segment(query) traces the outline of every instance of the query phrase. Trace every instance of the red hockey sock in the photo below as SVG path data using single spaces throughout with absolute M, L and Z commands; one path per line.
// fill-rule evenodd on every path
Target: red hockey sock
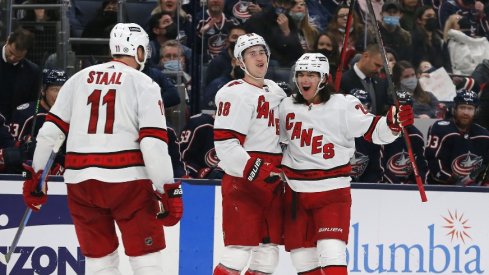
M 226 267 L 221 264 L 218 264 L 215 268 L 213 274 L 214 275 L 240 275 L 240 271 L 232 269 Z
M 348 275 L 347 268 L 346 266 L 327 266 L 322 268 L 322 274 L 327 275 Z
M 271 273 L 266 273 L 258 271 L 252 271 L 248 269 L 245 274 L 246 275 L 268 275 Z
M 325 273 L 326 272 L 321 269 L 323 268 L 317 267 L 319 268 L 315 268 L 315 269 L 303 272 L 299 272 L 298 275 L 324 275 Z

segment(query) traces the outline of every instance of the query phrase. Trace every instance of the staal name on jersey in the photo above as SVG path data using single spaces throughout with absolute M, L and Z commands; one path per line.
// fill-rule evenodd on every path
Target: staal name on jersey
M 104 72 L 90 71 L 88 75 L 87 83 L 92 84 L 92 83 L 97 84 L 107 85 L 112 84 L 116 84 L 120 85 L 121 84 L 120 79 L 121 81 L 122 72 Z

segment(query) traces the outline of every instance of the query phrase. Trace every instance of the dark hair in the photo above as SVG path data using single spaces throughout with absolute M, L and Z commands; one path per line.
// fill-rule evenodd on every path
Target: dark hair
M 18 27 L 14 32 L 9 35 L 7 42 L 7 44 L 10 44 L 15 43 L 15 46 L 17 50 L 22 50 L 20 51 L 29 50 L 32 48 L 34 41 L 34 34 L 33 34 L 29 31 L 21 27 Z
M 159 27 L 159 21 L 164 15 L 168 15 L 170 16 L 172 15 L 168 12 L 160 12 L 153 14 L 150 18 L 148 22 L 148 30 L 147 32 L 150 40 L 152 40 L 155 38 L 155 34 L 153 32 L 153 28 L 158 27 Z
M 326 102 L 330 99 L 331 95 L 335 93 L 335 88 L 329 83 L 325 83 L 327 84 L 321 84 L 320 83 L 319 88 L 320 89 L 316 96 L 319 96 L 320 102 L 320 103 L 324 103 Z M 297 87 L 296 88 L 296 92 L 294 97 L 294 103 L 297 104 L 308 104 L 304 97 L 302 95 L 299 91 Z
M 417 19 L 421 19 L 426 10 L 432 9 L 436 11 L 434 8 L 434 7 L 427 5 L 423 5 L 425 6 L 418 7 L 415 11 L 415 18 Z
M 397 89 L 401 89 L 401 76 L 403 71 L 407 69 L 412 68 L 416 73 L 416 69 L 409 61 L 403 60 L 401 60 L 394 65 L 392 75 L 393 82 Z M 412 96 L 415 101 L 419 103 L 424 103 L 431 104 L 431 98 L 427 92 L 423 90 L 419 84 L 418 82 L 418 84 L 413 92 L 413 96 Z

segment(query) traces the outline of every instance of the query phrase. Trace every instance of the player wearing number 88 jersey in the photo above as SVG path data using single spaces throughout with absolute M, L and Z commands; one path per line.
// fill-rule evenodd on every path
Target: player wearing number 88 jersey
M 68 185 L 68 205 L 73 218 L 80 247 L 86 258 L 87 274 L 97 274 L 104 272 L 119 274 L 117 270 L 118 257 L 117 252 L 118 243 L 114 223 L 119 227 L 125 248 L 135 274 L 162 274 L 160 251 L 166 246 L 162 226 L 177 223 L 182 214 L 181 191 L 173 181 L 172 163 L 168 153 L 168 138 L 163 104 L 158 85 L 140 71 L 146 58 L 148 41 L 147 33 L 137 24 L 119 24 L 114 26 L 111 32 L 110 43 L 113 61 L 89 67 L 72 76 L 63 86 L 38 135 L 33 167 L 36 172 L 46 163 L 54 141 L 59 134 L 67 135 L 66 155 L 64 180 Z M 166 211 L 159 221 L 156 217 L 159 211 L 157 197 L 163 202 Z M 156 188 L 158 197 L 154 193 L 153 188 Z

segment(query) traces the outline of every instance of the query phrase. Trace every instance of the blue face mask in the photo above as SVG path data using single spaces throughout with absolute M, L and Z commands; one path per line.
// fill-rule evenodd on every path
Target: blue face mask
M 305 15 L 305 13 L 301 12 L 294 13 L 290 12 L 289 13 L 289 14 L 293 20 L 297 23 L 303 22 L 301 21 L 304 19 Z
M 277 7 L 275 8 L 275 12 L 277 15 L 281 14 L 285 14 L 287 13 L 287 9 L 286 9 L 282 7 Z
M 386 25 L 395 26 L 399 25 L 400 17 L 398 16 L 383 16 L 383 21 Z
M 181 70 L 181 65 L 179 61 L 177 60 L 171 60 L 163 63 L 163 66 L 165 70 L 173 71 L 177 71 Z

